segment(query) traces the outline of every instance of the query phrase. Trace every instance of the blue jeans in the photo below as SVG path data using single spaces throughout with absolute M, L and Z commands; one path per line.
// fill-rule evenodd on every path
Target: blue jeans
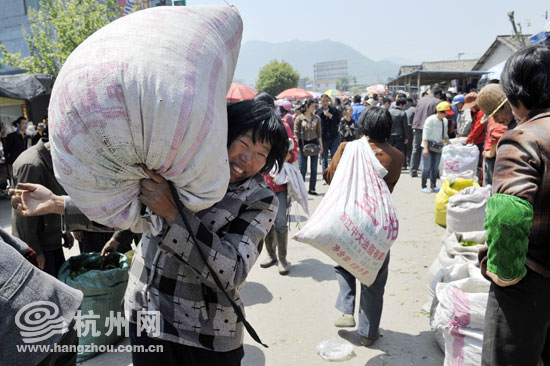
M 429 150 L 429 154 L 427 158 L 423 156 L 423 167 L 421 183 L 422 184 L 422 188 L 426 188 L 428 175 L 430 175 L 431 188 L 436 188 L 436 184 L 438 176 L 440 160 L 441 158 L 441 153 L 436 153 Z
M 383 296 L 388 276 L 388 271 L 390 256 L 389 252 L 373 284 L 370 286 L 361 285 L 360 309 L 358 319 L 358 332 L 361 336 L 372 337 L 377 336 L 383 307 Z M 339 292 L 336 303 L 336 308 L 343 313 L 348 314 L 353 314 L 355 309 L 356 285 L 356 281 L 355 277 L 341 266 L 335 266 L 337 280 L 339 285 Z
M 340 142 L 340 138 L 339 137 L 335 137 L 335 138 L 331 140 L 327 140 L 323 139 L 323 152 L 321 156 L 322 158 L 322 167 L 323 171 L 328 168 L 328 154 L 330 149 L 330 156 L 332 160 L 332 158 L 336 152 L 338 148 Z
M 317 175 L 318 155 L 313 156 L 309 156 L 310 160 L 310 170 L 311 170 L 310 174 L 309 191 L 315 191 Z M 300 153 L 299 160 L 300 171 L 305 183 L 305 178 L 307 170 L 307 165 L 308 157 Z

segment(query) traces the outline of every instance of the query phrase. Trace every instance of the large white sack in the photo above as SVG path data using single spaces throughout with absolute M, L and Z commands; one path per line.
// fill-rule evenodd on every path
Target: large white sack
M 449 144 L 443 147 L 441 159 L 441 174 L 442 180 L 449 178 L 457 178 L 474 179 L 477 168 L 479 157 L 479 149 L 474 145 L 468 145 L 464 146 Z
M 327 193 L 305 226 L 294 236 L 295 240 L 310 244 L 323 252 L 352 274 L 362 283 L 368 286 L 372 284 L 398 234 L 398 218 L 387 186 L 382 178 L 387 172 L 375 156 L 366 137 L 347 144 Z
M 431 320 L 431 327 L 436 335 L 442 333 L 445 346 L 445 366 L 477 366 L 481 364 L 481 357 L 483 338 L 484 321 L 490 283 L 483 278 L 467 278 L 449 283 L 439 283 L 436 288 L 437 304 L 434 315 Z
M 484 227 L 486 204 L 491 195 L 492 185 L 488 185 L 483 187 L 468 187 L 449 198 L 447 206 L 446 221 L 447 224 L 446 229 L 448 233 L 457 232 L 483 231 Z
M 446 283 L 465 278 L 474 276 L 482 278 L 479 267 L 477 256 L 478 250 L 486 245 L 486 231 L 478 231 L 476 232 L 454 233 L 449 233 L 444 236 L 443 245 L 438 255 L 428 270 L 427 279 L 428 300 L 424 308 L 429 309 L 434 297 L 437 284 L 442 282 Z M 460 242 L 478 243 L 476 245 L 468 246 L 463 246 Z
M 223 198 L 230 178 L 227 157 L 227 117 L 225 96 L 232 80 L 242 37 L 242 22 L 236 8 L 217 6 L 189 6 L 185 7 L 154 7 L 120 18 L 96 32 L 75 49 L 63 66 L 53 88 L 49 111 L 53 160 L 55 175 L 79 208 L 91 219 L 106 225 L 140 232 L 149 228 L 140 216 L 139 181 L 147 177 L 138 164 L 144 164 L 174 183 L 185 206 L 194 211 L 206 208 Z

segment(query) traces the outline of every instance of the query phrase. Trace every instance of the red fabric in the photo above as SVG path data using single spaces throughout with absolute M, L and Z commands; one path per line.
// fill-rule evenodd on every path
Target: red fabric
M 294 144 L 294 148 L 289 152 L 291 156 L 288 163 L 294 163 L 298 158 L 298 143 L 288 124 L 283 120 L 283 123 L 286 129 L 288 137 L 292 139 Z M 264 180 L 272 190 L 276 193 L 287 190 L 287 184 L 282 185 L 278 185 L 273 182 L 273 177 L 268 173 L 263 173 Z
M 472 128 L 470 134 L 466 140 L 466 143 L 471 143 L 475 145 L 482 144 L 485 140 L 485 124 L 480 123 L 484 115 L 484 113 L 480 110 L 473 114 L 473 119 Z
M 36 252 L 31 248 L 29 247 L 27 252 L 25 254 L 24 252 L 24 257 L 31 263 L 35 266 L 38 267 L 38 264 Z
M 507 126 L 503 124 L 497 122 L 491 117 L 488 122 L 487 131 L 487 135 L 485 140 L 484 151 L 490 151 L 493 145 L 497 144 L 502 136 L 507 130 Z

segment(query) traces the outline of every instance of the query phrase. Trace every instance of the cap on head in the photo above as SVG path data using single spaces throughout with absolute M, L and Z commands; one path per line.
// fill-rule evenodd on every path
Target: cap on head
M 442 101 L 444 102 L 440 102 L 436 107 L 436 111 L 439 112 L 446 112 L 444 113 L 448 116 L 453 116 L 454 114 L 450 103 L 446 101 Z
M 477 106 L 477 93 L 475 92 L 471 92 L 467 94 L 466 94 L 464 98 L 464 104 L 462 108 L 462 110 L 471 109 L 476 106 Z
M 506 96 L 502 88 L 499 84 L 488 84 L 482 88 L 478 96 L 477 101 L 479 108 L 484 112 L 486 116 L 480 123 L 484 123 L 496 113 L 503 107 L 507 100 Z
M 452 103 L 454 105 L 456 105 L 460 103 L 465 101 L 465 99 L 464 95 L 460 94 L 454 97 Z
M 290 111 L 292 108 L 292 104 L 288 101 L 284 101 L 281 105 L 286 111 Z

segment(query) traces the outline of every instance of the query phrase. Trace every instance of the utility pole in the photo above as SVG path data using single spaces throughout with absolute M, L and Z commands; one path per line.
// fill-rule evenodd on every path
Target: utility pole
M 462 56 L 466 53 L 461 52 L 459 53 L 458 54 L 458 60 L 462 59 L 461 58 L 461 56 Z

